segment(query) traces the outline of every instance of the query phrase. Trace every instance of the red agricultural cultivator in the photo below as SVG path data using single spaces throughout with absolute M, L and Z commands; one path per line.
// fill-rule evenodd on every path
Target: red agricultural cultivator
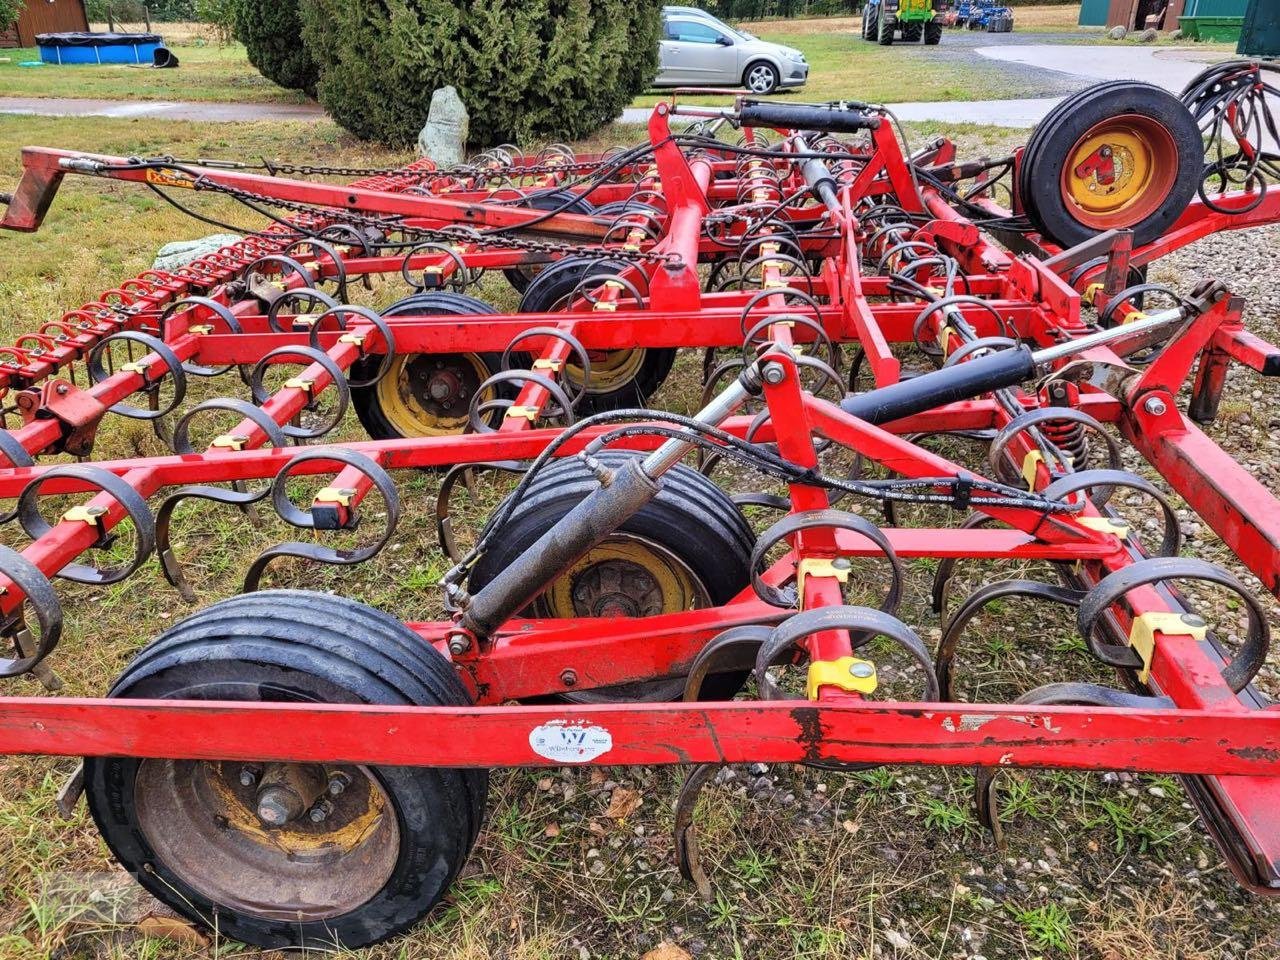
M 1104 84 L 1065 101 L 1012 157 L 964 161 L 946 139 L 911 150 L 891 114 L 875 105 L 738 101 L 723 110 L 659 104 L 644 144 L 585 157 L 556 145 L 532 157 L 502 146 L 448 171 L 424 162 L 388 171 L 94 155 L 30 147 L 3 226 L 36 230 L 67 175 L 132 181 L 183 207 L 208 194 L 272 218 L 270 227 L 175 271 L 147 271 L 2 349 L 11 428 L 0 432 L 0 489 L 30 544 L 0 551 L 9 676 L 33 672 L 52 688 L 63 615 L 52 579 L 111 585 L 157 556 L 174 587 L 191 595 L 170 531 L 176 504 L 196 497 L 245 509 L 268 504 L 311 539 L 272 547 L 250 564 L 243 594 L 199 611 L 145 647 L 101 699 L 44 696 L 0 698 L 0 751 L 86 757 L 66 800 L 83 792 L 108 847 L 151 893 L 184 915 L 258 945 L 367 944 L 408 928 L 447 892 L 481 828 L 489 767 L 682 764 L 694 767 L 676 806 L 676 848 L 685 874 L 703 884 L 692 819 L 697 793 L 717 765 L 766 760 L 846 770 L 887 763 L 976 766 L 979 816 L 999 830 L 994 773 L 1009 766 L 1179 773 L 1240 882 L 1263 893 L 1280 889 L 1280 712 L 1251 683 L 1268 656 L 1270 606 L 1228 569 L 1183 553 L 1175 493 L 1273 594 L 1280 591 L 1280 504 L 1196 425 L 1214 420 L 1230 364 L 1280 373 L 1280 351 L 1245 330 L 1242 301 L 1216 280 L 1178 291 L 1145 282 L 1147 264 L 1206 235 L 1280 221 L 1272 66 L 1239 61 L 1212 70 L 1181 99 L 1141 83 Z M 439 542 L 454 564 L 442 582 L 448 620 L 412 623 L 330 594 L 256 589 L 273 561 L 358 564 L 388 543 L 401 511 L 392 471 L 439 469 Z M 974 618 L 1011 596 L 1041 601 L 1050 619 L 1075 618 L 1083 678 L 1101 661 L 1118 681 L 1054 683 L 1003 703 L 956 703 L 957 656 Z M 463 549 L 450 493 L 481 470 L 511 473 L 511 492 Z M 95 433 L 108 415 L 151 421 L 173 455 L 93 461 Z M 646 407 L 681 349 L 705 351 L 702 410 L 689 416 Z M 1003 579 L 947 605 L 957 563 L 975 560 L 1049 564 L 1058 580 Z M 934 650 L 897 614 L 926 562 L 943 628 Z M 509 314 L 469 294 L 483 271 L 502 271 L 523 299 Z M 367 276 L 402 276 L 408 296 L 383 310 L 353 304 Z M 384 524 L 364 547 L 336 550 L 324 534 L 352 530 L 362 514 Z M 372 439 L 325 444 L 351 404 Z M 1187 597 L 1225 593 L 1231 623 L 1196 614 Z M 184 405 L 192 379 L 221 377 L 227 395 Z M 192 432 L 220 417 L 235 423 L 205 447 Z M 302 507 L 289 496 L 300 478 L 326 484 Z M 41 503 L 56 496 L 79 502 L 55 519 Z M 273 390 L 267 374 L 283 365 L 293 374 Z M 132 524 L 131 550 L 112 530 Z

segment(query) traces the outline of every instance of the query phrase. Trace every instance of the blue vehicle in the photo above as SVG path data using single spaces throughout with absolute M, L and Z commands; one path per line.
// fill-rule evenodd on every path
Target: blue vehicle
M 979 30 L 996 33 L 1012 31 L 1014 15 L 1010 7 L 996 3 L 991 0 L 972 0 L 972 2 L 960 4 L 957 8 L 957 26 L 966 26 L 971 30 Z M 959 22 L 959 15 L 961 7 L 966 8 L 963 23 Z

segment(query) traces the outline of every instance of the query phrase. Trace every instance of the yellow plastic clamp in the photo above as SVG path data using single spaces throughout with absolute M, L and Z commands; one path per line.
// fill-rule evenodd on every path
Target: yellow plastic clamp
M 843 690 L 869 695 L 877 689 L 878 679 L 875 665 L 869 661 L 850 656 L 831 661 L 815 661 L 810 664 L 807 677 L 806 693 L 809 700 L 817 700 L 819 688 L 824 685 L 837 687 Z
M 563 365 L 563 361 L 543 358 L 539 358 L 533 362 L 532 369 L 537 370 L 549 370 L 553 372 L 559 372 Z
M 288 380 L 284 383 L 284 387 L 289 388 L 306 390 L 309 394 L 314 386 L 314 380 L 306 378 L 296 377 Z
M 1034 491 L 1038 465 L 1044 463 L 1044 458 L 1042 453 L 1037 450 L 1032 450 L 1026 456 L 1022 464 L 1021 473 L 1030 490 Z
M 357 491 L 353 488 L 346 488 L 324 487 L 314 495 L 314 502 L 321 503 L 337 503 L 343 506 L 350 506 L 351 502 Z
M 834 578 L 842 584 L 847 583 L 851 567 L 849 560 L 844 558 L 804 558 L 797 565 L 796 572 L 797 592 L 802 610 L 806 578 L 811 576 L 816 577 L 829 577 Z
M 538 408 L 527 406 L 513 406 L 506 409 L 505 417 L 523 417 L 527 419 L 531 422 L 535 420 L 538 414 Z
M 107 513 L 107 509 L 99 506 L 75 506 L 66 511 L 62 516 L 60 520 L 70 522 L 81 522 L 98 527 L 101 517 Z
M 1129 524 L 1116 521 L 1106 517 L 1098 516 L 1080 516 L 1076 518 L 1081 525 L 1088 528 L 1113 535 L 1121 539 L 1128 538 L 1131 529 Z
M 1183 615 L 1167 612 L 1149 612 L 1136 617 L 1132 624 L 1129 636 L 1129 643 L 1142 659 L 1143 668 L 1139 676 L 1140 682 L 1146 682 L 1149 676 L 1155 645 L 1155 633 L 1190 636 L 1197 642 L 1204 640 L 1207 632 L 1207 625 L 1199 618 L 1192 615 Z
M 247 443 L 249 438 L 247 436 L 239 435 L 225 434 L 217 437 L 211 442 L 210 446 L 219 449 L 242 450 Z

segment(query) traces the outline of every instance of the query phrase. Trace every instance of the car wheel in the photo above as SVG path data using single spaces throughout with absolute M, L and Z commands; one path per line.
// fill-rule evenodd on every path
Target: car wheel
M 767 62 L 757 62 L 750 65 L 744 74 L 743 85 L 753 93 L 763 95 L 773 93 L 778 87 L 780 80 L 779 71 Z

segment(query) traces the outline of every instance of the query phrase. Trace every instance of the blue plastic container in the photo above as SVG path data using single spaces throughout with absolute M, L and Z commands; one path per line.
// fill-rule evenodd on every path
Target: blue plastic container
M 42 62 L 55 65 L 88 64 L 153 64 L 156 51 L 163 46 L 163 39 L 158 34 L 81 33 L 46 33 L 35 36 Z

